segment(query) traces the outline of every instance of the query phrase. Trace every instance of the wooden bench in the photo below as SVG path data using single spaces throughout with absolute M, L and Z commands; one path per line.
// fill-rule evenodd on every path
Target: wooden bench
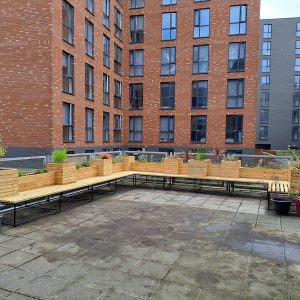
M 286 195 L 288 195 L 290 191 L 290 184 L 289 182 L 281 181 L 273 181 L 269 183 L 268 188 L 267 198 L 268 202 L 268 210 L 270 209 L 271 203 L 271 194 Z

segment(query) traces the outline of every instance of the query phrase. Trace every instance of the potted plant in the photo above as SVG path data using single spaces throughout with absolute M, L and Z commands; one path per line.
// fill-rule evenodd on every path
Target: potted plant
M 236 155 L 227 155 L 221 162 L 221 169 L 222 177 L 231 178 L 239 178 L 240 176 L 241 161 L 240 161 Z
M 18 193 L 18 170 L 14 169 L 0 168 L 0 197 L 3 197 L 15 195 Z M 0 157 L 1 157 L 5 156 L 7 152 L 7 148 L 2 144 L 2 139 L 0 135 Z
M 206 148 L 204 147 L 200 147 L 202 148 L 198 148 L 197 151 L 195 158 L 188 161 L 188 177 L 194 178 L 201 177 L 206 177 L 208 174 L 208 168 L 210 161 L 209 159 L 206 159 Z
M 98 156 L 94 159 L 91 159 L 90 162 L 91 166 L 93 166 L 97 168 L 97 172 L 98 176 L 106 176 L 111 175 L 113 171 L 112 162 L 112 158 L 110 154 L 106 153 L 102 153 L 102 154 Z
M 61 149 L 56 149 L 52 151 L 52 163 L 46 163 L 45 168 L 50 172 L 55 172 L 55 182 L 57 185 L 61 185 L 68 184 L 76 182 L 76 163 L 74 162 L 66 162 L 67 154 L 67 150 L 68 149 L 65 148 Z

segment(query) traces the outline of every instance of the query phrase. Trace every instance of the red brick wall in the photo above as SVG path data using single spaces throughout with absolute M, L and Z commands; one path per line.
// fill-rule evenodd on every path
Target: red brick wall
M 177 0 L 178 5 L 166 6 L 161 6 L 161 0 L 155 0 L 150 2 L 145 0 L 145 9 L 125 10 L 125 30 L 129 32 L 129 16 L 145 14 L 145 44 L 129 44 L 129 36 L 125 35 L 126 52 L 125 57 L 125 86 L 124 93 L 127 100 L 125 107 L 126 117 L 125 128 L 128 128 L 128 116 L 135 115 L 142 115 L 144 124 L 142 144 L 128 142 L 128 129 L 124 134 L 125 143 L 134 146 L 144 145 L 173 147 L 177 146 L 190 147 L 190 137 L 191 115 L 207 115 L 207 146 L 218 144 L 225 145 L 226 114 L 244 114 L 244 130 L 243 145 L 232 145 L 228 147 L 238 147 L 255 148 L 255 142 L 257 80 L 259 33 L 259 18 L 260 0 L 231 1 L 227 0 L 222 1 L 214 0 L 206 2 L 183 1 Z M 246 72 L 227 74 L 228 52 L 228 42 L 247 41 L 246 66 Z M 246 36 L 229 36 L 229 7 L 236 4 L 248 4 L 248 27 Z M 245 100 L 244 109 L 226 109 L 227 80 L 235 78 L 245 78 Z M 194 45 L 210 44 L 209 75 L 192 75 L 192 50 Z M 210 38 L 193 39 L 193 23 L 194 9 L 211 7 Z M 191 98 L 192 90 L 191 85 L 193 80 L 209 80 L 208 110 L 191 110 Z M 173 12 L 177 11 L 177 41 L 161 41 L 161 14 L 168 11 Z M 161 47 L 176 46 L 176 76 L 160 76 L 160 63 Z M 174 144 L 159 143 L 159 115 L 175 115 L 175 140 Z M 129 49 L 144 49 L 144 78 L 128 78 L 129 66 L 128 62 L 129 54 Z M 160 83 L 169 81 L 176 81 L 176 91 L 175 110 L 160 110 Z M 128 90 L 128 85 L 135 82 L 144 82 L 144 109 L 140 111 L 129 111 Z
M 10 146 L 51 147 L 52 122 L 51 115 L 51 89 L 52 85 L 51 60 L 51 12 L 50 14 L 51 3 L 47 1 L 34 0 L 28 1 L 8 1 L 0 0 L 1 16 L 0 31 L 0 134 L 2 135 L 5 145 Z

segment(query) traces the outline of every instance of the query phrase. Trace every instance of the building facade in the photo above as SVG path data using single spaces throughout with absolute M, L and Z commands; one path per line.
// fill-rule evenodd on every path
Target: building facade
M 261 20 L 260 66 L 259 71 L 260 84 L 259 88 L 257 114 L 257 147 L 263 149 L 287 150 L 288 146 L 295 146 L 299 148 L 300 144 L 299 129 L 300 91 L 300 18 L 287 18 L 281 19 Z
M 246 152 L 254 151 L 256 139 L 256 109 L 260 0 L 217 1 L 187 0 L 104 0 L 100 1 L 86 0 L 75 0 L 43 1 L 33 0 L 28 3 L 11 3 L 0 1 L 3 18 L 0 25 L 1 46 L 0 51 L 0 132 L 11 156 L 22 155 L 47 154 L 54 148 L 66 146 L 70 152 L 76 153 L 123 149 L 140 149 L 146 147 L 150 150 L 165 151 L 222 145 L 228 149 Z

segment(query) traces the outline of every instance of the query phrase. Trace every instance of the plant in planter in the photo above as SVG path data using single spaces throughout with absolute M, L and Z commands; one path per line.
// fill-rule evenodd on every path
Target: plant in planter
M 221 162 L 222 177 L 231 178 L 239 178 L 240 176 L 241 161 L 240 161 L 236 155 L 227 155 Z
M 193 178 L 202 177 L 206 177 L 208 174 L 208 169 L 210 162 L 210 160 L 206 159 L 206 148 L 204 147 L 202 147 L 197 149 L 197 152 L 194 160 L 189 160 L 188 163 L 188 176 Z
M 90 162 L 91 166 L 96 167 L 98 176 L 104 176 L 111 175 L 113 171 L 112 168 L 112 158 L 110 154 L 106 153 L 102 153 L 102 154 L 96 157 L 95 159 L 91 159 Z
M 0 196 L 3 197 L 15 195 L 18 193 L 18 170 L 16 169 L 10 169 L 0 168 Z M 0 137 L 0 157 L 1 157 L 5 156 L 7 152 L 7 148 L 3 145 L 1 135 Z
M 212 155 L 212 159 L 214 163 L 220 163 L 220 162 L 223 157 L 225 153 L 225 151 L 224 147 L 223 147 L 219 145 L 216 145 L 212 147 L 211 151 Z
M 53 150 L 52 155 L 52 163 L 46 163 L 45 168 L 50 172 L 55 172 L 55 183 L 59 185 L 67 184 L 76 182 L 76 163 L 74 162 L 66 162 L 67 154 L 67 150 L 68 149 L 65 148 L 61 149 L 57 149 Z

